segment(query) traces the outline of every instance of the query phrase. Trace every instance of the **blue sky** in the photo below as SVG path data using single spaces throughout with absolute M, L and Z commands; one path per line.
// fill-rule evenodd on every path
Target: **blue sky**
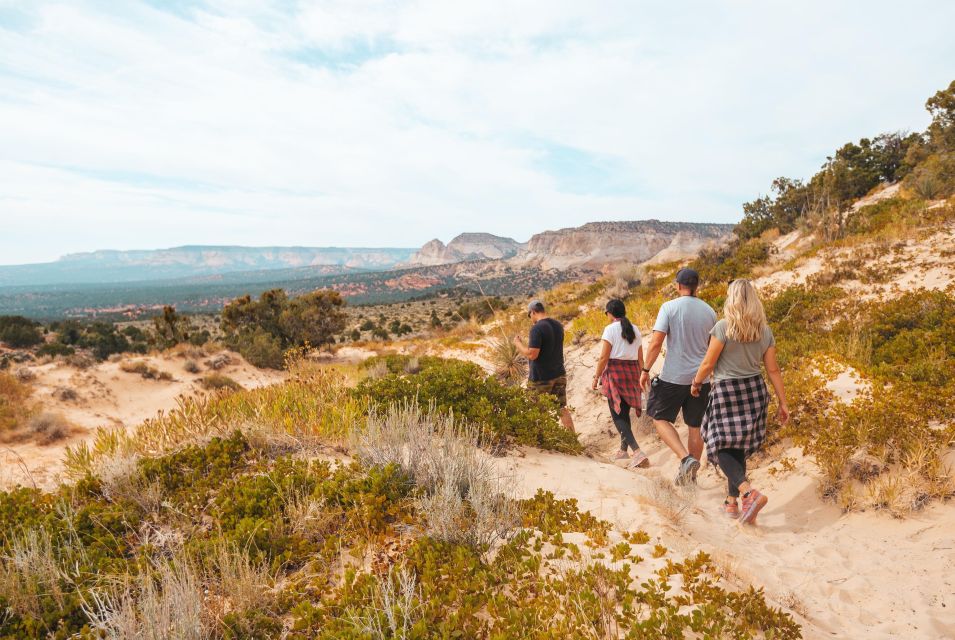
M 147 2 L 0 0 L 0 264 L 46 261 L 70 252 L 109 248 L 155 248 L 185 244 L 417 246 L 436 236 L 446 241 L 461 231 L 486 231 L 525 240 L 534 232 L 598 220 L 643 219 L 736 222 L 742 203 L 765 191 L 774 176 L 809 176 L 841 143 L 885 131 L 924 128 L 924 100 L 955 78 L 955 2 L 893 2 L 651 2 L 540 0 L 329 2 L 242 0 Z

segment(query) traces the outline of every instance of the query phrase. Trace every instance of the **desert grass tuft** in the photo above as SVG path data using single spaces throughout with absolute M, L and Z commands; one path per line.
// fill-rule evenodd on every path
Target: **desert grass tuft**
M 363 464 L 374 466 L 398 465 L 424 493 L 417 500 L 417 506 L 425 515 L 427 533 L 437 539 L 483 547 L 510 534 L 520 518 L 510 495 L 513 491 L 511 480 L 500 475 L 490 457 L 479 449 L 482 442 L 480 431 L 473 427 L 457 423 L 451 414 L 437 411 L 433 407 L 423 410 L 416 402 L 389 406 L 384 412 L 371 412 L 365 429 L 356 433 L 351 447 Z

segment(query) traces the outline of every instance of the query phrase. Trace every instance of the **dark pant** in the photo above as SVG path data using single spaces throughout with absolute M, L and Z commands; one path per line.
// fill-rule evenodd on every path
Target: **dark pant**
M 718 462 L 721 469 L 727 478 L 728 484 L 728 495 L 732 497 L 739 497 L 739 485 L 746 480 L 746 463 L 745 452 L 741 449 L 729 448 L 721 449 L 717 452 Z
M 626 401 L 621 398 L 620 403 L 620 413 L 615 412 L 613 400 L 608 400 L 611 415 L 615 426 L 620 434 L 621 441 L 620 448 L 623 451 L 627 451 L 628 447 L 634 451 L 640 450 L 632 431 L 630 415 L 631 406 Z

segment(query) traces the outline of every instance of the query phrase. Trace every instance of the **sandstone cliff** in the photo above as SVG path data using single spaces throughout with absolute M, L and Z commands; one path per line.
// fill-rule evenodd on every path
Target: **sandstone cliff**
M 532 237 L 524 249 L 510 261 L 523 265 L 533 264 L 544 268 L 597 267 L 616 262 L 639 263 L 649 261 L 659 262 L 694 257 L 706 244 L 727 242 L 731 238 L 734 225 L 669 222 L 647 219 L 646 221 L 602 222 L 589 223 L 579 227 L 543 232 Z

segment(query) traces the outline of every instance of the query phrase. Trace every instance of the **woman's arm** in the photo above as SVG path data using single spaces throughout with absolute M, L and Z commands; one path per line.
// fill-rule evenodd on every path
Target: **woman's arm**
M 778 399 L 778 409 L 777 416 L 780 424 L 785 424 L 788 420 L 790 415 L 787 402 L 780 368 L 777 361 L 775 346 L 770 346 L 764 354 L 763 360 L 767 373 Z
M 643 369 L 644 356 L 642 343 L 638 350 L 638 366 Z M 642 392 L 646 390 L 644 385 L 643 376 L 641 375 L 638 383 L 638 387 L 640 390 Z
M 596 367 L 595 373 L 592 386 L 592 389 L 596 390 L 601 376 L 606 367 L 609 360 L 612 347 L 608 341 L 602 339 L 602 351 Z
M 725 344 L 714 336 L 711 336 L 707 351 L 691 385 L 691 395 L 698 398 L 700 391 L 700 387 L 709 377 L 713 371 Z

